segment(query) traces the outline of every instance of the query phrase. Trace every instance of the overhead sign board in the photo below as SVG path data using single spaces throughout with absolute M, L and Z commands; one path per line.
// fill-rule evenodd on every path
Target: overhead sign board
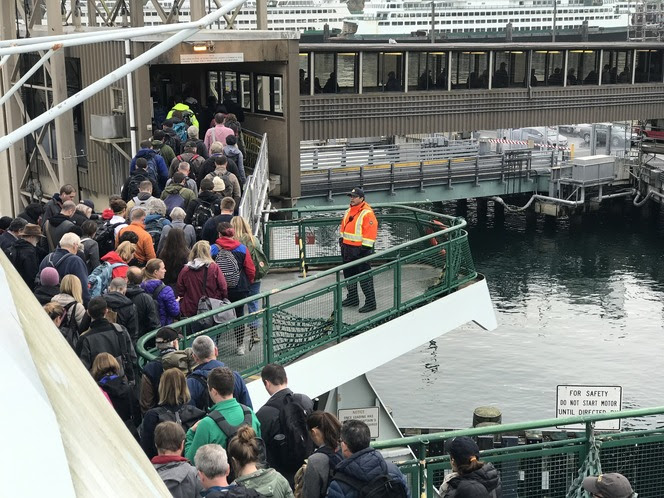
M 180 54 L 180 64 L 199 64 L 222 63 L 244 62 L 244 53 L 219 53 L 203 52 L 205 53 L 185 54 Z
M 379 438 L 379 407 L 367 407 L 365 408 L 343 409 L 338 409 L 338 420 L 342 423 L 346 420 L 359 420 L 367 424 L 370 430 L 371 438 Z
M 600 414 L 620 411 L 622 400 L 622 386 L 597 386 L 575 385 L 557 385 L 556 418 L 563 418 L 572 416 Z M 620 430 L 620 418 L 611 420 L 599 421 L 595 422 L 595 430 Z M 586 424 L 572 424 L 558 427 L 564 429 L 584 429 Z

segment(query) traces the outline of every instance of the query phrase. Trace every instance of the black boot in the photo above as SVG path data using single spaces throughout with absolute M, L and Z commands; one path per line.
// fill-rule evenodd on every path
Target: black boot
M 369 278 L 363 279 L 360 283 L 363 293 L 365 297 L 365 302 L 364 306 L 359 309 L 359 313 L 365 313 L 373 311 L 377 308 L 376 304 L 375 293 L 373 284 L 373 280 L 370 276 Z
M 347 287 L 347 292 L 348 290 L 347 297 L 342 302 L 342 307 L 353 307 L 359 305 L 359 298 L 358 293 L 357 284 L 349 284 Z

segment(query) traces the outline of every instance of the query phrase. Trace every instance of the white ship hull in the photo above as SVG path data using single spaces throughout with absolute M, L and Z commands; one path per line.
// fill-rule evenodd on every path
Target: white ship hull
M 536 1 L 490 0 L 467 1 L 435 0 L 435 31 L 442 33 L 477 33 L 505 31 L 507 24 L 511 22 L 514 32 L 537 30 L 551 30 L 553 25 L 554 5 L 534 5 Z M 381 35 L 385 36 L 408 35 L 416 31 L 429 31 L 431 27 L 432 11 L 430 2 L 422 0 L 376 0 L 366 2 L 363 14 L 351 16 L 348 20 L 357 26 L 356 35 Z M 578 4 L 573 0 L 561 0 L 557 7 L 556 26 L 557 30 L 579 29 L 586 19 L 590 28 L 619 29 L 628 29 L 630 4 L 626 1 L 603 0 L 602 5 L 588 6 Z

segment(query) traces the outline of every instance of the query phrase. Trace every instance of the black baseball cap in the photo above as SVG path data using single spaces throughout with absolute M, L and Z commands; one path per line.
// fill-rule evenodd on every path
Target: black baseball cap
M 178 338 L 178 334 L 177 330 L 171 327 L 163 327 L 157 332 L 155 342 L 158 347 L 161 345 L 170 343 Z
M 465 436 L 460 436 L 453 439 L 448 446 L 448 452 L 453 459 L 459 464 L 468 464 L 472 457 L 479 458 L 479 448 L 475 441 L 469 437 Z
M 365 198 L 365 194 L 362 188 L 353 188 L 350 193 L 347 194 L 348 196 L 353 197 L 358 197 Z

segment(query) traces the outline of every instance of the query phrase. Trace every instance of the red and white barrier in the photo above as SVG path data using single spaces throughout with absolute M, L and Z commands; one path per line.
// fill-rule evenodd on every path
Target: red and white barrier
M 528 141 L 524 141 L 505 139 L 487 139 L 491 143 L 501 143 L 513 145 L 528 145 Z M 558 146 L 554 145 L 542 144 L 535 143 L 537 146 L 550 149 L 570 150 L 570 146 Z

